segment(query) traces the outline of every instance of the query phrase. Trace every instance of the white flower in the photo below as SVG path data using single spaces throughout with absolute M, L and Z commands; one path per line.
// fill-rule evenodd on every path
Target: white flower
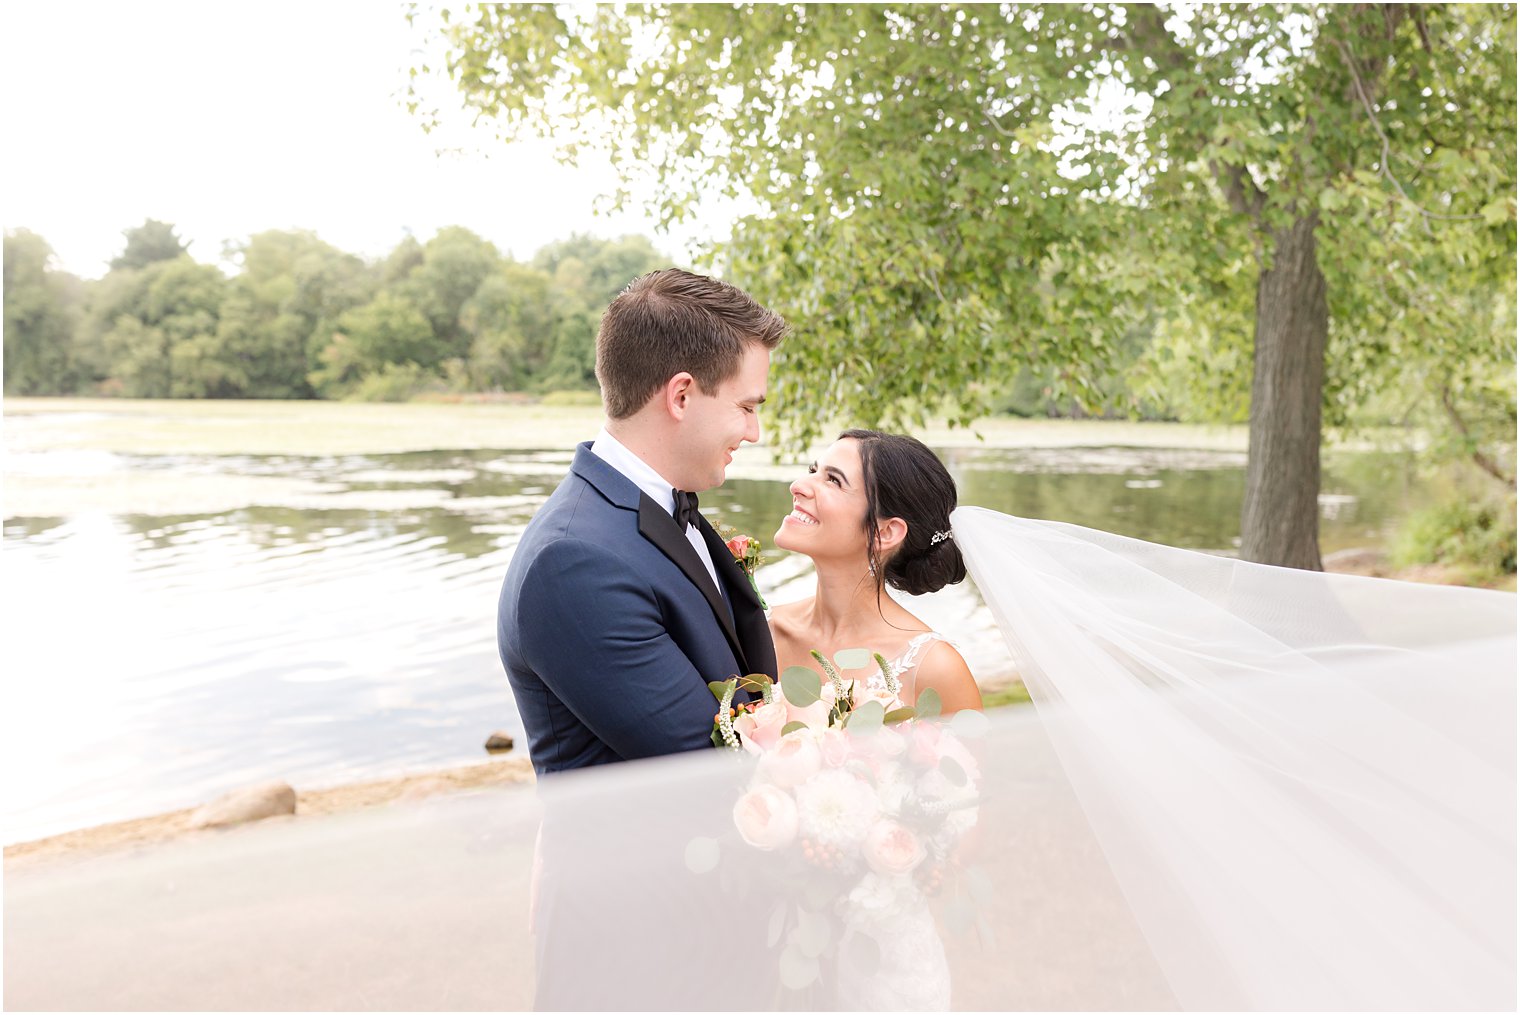
M 874 788 L 846 770 L 830 769 L 821 771 L 795 790 L 799 816 L 799 831 L 803 837 L 821 845 L 853 853 L 858 849 L 868 831 L 881 812 Z

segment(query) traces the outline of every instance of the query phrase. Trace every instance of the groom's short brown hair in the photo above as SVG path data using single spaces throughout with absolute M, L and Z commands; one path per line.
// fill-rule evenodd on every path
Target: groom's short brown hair
M 746 343 L 757 342 L 773 350 L 787 331 L 785 321 L 737 287 L 718 280 L 673 268 L 652 272 L 634 279 L 610 304 L 602 319 L 597 338 L 595 368 L 608 418 L 623 419 L 635 414 L 676 372 L 690 372 L 703 392 L 711 394 L 738 370 Z

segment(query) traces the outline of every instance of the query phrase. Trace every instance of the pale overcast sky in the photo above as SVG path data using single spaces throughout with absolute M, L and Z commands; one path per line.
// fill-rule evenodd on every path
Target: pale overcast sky
M 408 231 L 425 241 L 442 225 L 465 225 L 520 258 L 577 230 L 610 237 L 631 231 L 650 235 L 661 249 L 679 257 L 687 237 L 661 239 L 642 215 L 595 216 L 594 199 L 614 186 L 611 168 L 567 169 L 556 164 L 544 145 L 506 147 L 462 120 L 446 137 L 425 134 L 399 102 L 421 33 L 407 26 L 400 3 L 304 3 L 7 3 L 0 7 L 0 88 L 5 154 L 0 160 L 0 223 L 37 231 L 51 244 L 63 268 L 88 277 L 99 276 L 123 245 L 121 231 L 150 217 L 174 223 L 199 261 L 219 262 L 223 243 L 270 228 L 308 228 L 342 249 L 373 258 L 390 250 Z M 438 156 L 435 149 L 457 146 L 464 151 Z

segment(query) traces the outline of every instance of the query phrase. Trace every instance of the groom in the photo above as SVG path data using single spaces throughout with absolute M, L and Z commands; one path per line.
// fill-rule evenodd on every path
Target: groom
M 529 741 L 532 763 L 539 774 L 708 747 L 717 704 L 706 683 L 756 671 L 776 676 L 775 653 L 761 606 L 747 578 L 710 524 L 697 511 L 697 493 L 720 485 L 739 445 L 759 440 L 757 412 L 765 397 L 770 354 L 785 333 L 785 321 L 734 286 L 674 268 L 637 277 L 607 308 L 597 338 L 596 365 L 607 421 L 595 440 L 578 446 L 569 474 L 529 523 L 509 565 L 498 605 L 498 646 Z

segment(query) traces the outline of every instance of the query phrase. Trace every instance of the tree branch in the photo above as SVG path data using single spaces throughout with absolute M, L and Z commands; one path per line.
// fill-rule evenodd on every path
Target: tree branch
M 1341 55 L 1352 78 L 1353 85 L 1370 122 L 1381 143 L 1379 165 L 1381 172 L 1407 204 L 1427 219 L 1450 221 L 1468 221 L 1482 219 L 1480 214 L 1455 215 L 1444 214 L 1427 210 L 1413 200 L 1393 174 L 1390 167 L 1390 142 L 1377 117 L 1348 46 L 1339 38 L 1334 43 Z M 1427 220 L 1425 227 L 1428 233 L 1430 228 Z
M 1516 478 L 1505 473 L 1501 466 L 1491 457 L 1483 452 L 1472 437 L 1467 425 L 1457 409 L 1449 387 L 1444 385 L 1441 389 L 1442 403 L 1449 417 L 1469 448 L 1472 459 L 1483 471 L 1508 486 L 1513 486 Z
M 1210 159 L 1209 168 L 1219 182 L 1232 209 L 1259 222 L 1266 203 L 1266 194 L 1245 173 L 1245 167 L 1240 165 L 1221 166 L 1217 160 Z

